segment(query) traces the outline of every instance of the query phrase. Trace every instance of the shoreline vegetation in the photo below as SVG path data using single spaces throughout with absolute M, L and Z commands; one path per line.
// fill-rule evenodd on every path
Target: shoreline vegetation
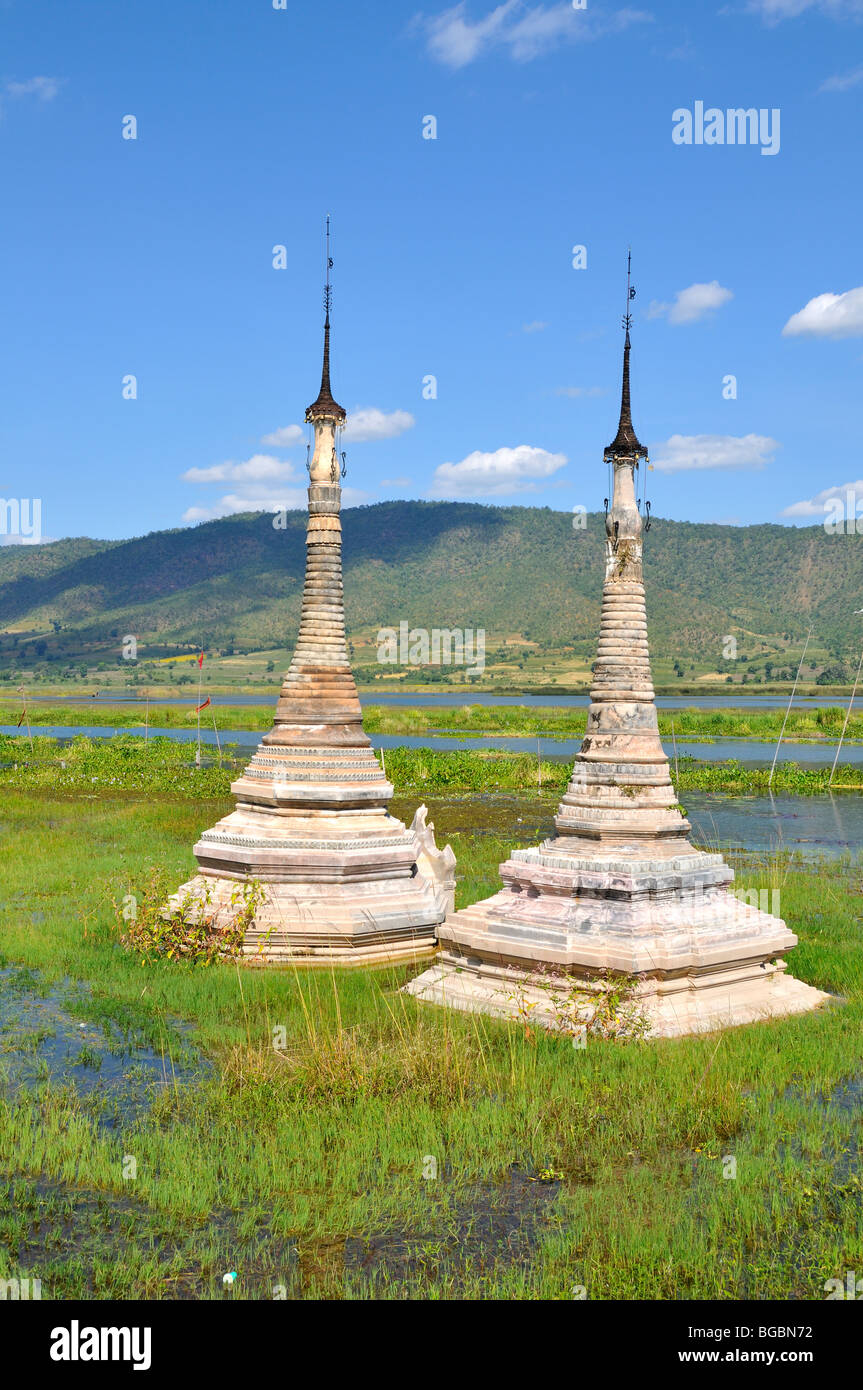
M 23 686 L 30 701 L 47 702 L 58 700 L 89 705 L 94 699 L 144 702 L 148 696 L 153 703 L 186 698 L 191 702 L 197 685 L 193 676 L 186 680 L 119 682 L 113 679 L 113 673 L 88 679 L 50 684 L 32 680 L 26 673 L 17 673 L 14 684 L 0 672 L 0 700 L 4 704 L 14 703 Z M 589 697 L 590 682 L 524 681 L 517 684 L 483 680 L 445 680 L 423 681 L 395 679 L 364 681 L 355 674 L 358 691 L 364 707 L 383 697 L 438 697 L 467 704 L 478 697 Z M 654 693 L 658 698 L 739 699 L 790 699 L 792 689 L 791 683 L 721 682 L 678 681 L 670 684 L 654 677 Z M 229 703 L 233 696 L 258 696 L 263 704 L 276 700 L 284 676 L 275 674 L 261 681 L 248 678 L 236 682 L 215 680 L 205 661 L 202 686 L 204 693 Z M 824 684 L 800 680 L 795 691 L 795 699 L 834 700 L 846 706 L 853 690 L 852 683 Z
M 491 735 L 569 739 L 585 736 L 587 708 L 471 705 L 469 701 L 460 706 L 386 706 L 370 704 L 364 708 L 364 726 L 368 734 L 417 736 L 450 733 L 468 737 Z M 658 711 L 661 736 L 709 742 L 716 738 L 776 742 L 785 720 L 783 741 L 835 742 L 842 732 L 848 706 L 832 705 L 818 709 L 792 708 L 786 719 L 785 709 L 683 709 Z M 84 701 L 80 704 L 27 704 L 27 717 L 31 727 L 72 727 L 82 725 L 144 731 L 145 719 L 140 706 L 97 704 Z M 202 714 L 202 727 L 210 728 L 214 717 L 220 731 L 268 729 L 273 721 L 273 704 L 254 705 L 211 704 Z M 149 729 L 194 729 L 198 723 L 194 701 L 186 707 L 153 703 L 148 710 Z M 844 741 L 863 740 L 863 708 L 850 712 Z M 0 704 L 0 725 L 15 725 L 22 713 L 22 705 L 6 701 Z
M 229 798 L 231 782 L 250 755 L 224 743 L 219 760 L 211 746 L 198 768 L 190 743 L 179 743 L 155 734 L 146 743 L 139 734 L 125 732 L 107 740 L 79 736 L 67 741 L 35 734 L 0 735 L 0 787 L 30 790 L 53 788 L 57 792 L 101 796 L 127 792 L 165 794 L 180 798 Z M 386 772 L 398 795 L 435 795 L 524 791 L 562 795 L 570 776 L 572 759 L 558 760 L 526 753 L 501 753 L 481 749 L 449 751 L 397 748 L 384 751 Z M 768 792 L 769 769 L 728 762 L 705 762 L 684 755 L 670 765 L 673 784 L 680 796 L 691 790 L 754 796 Z M 805 795 L 863 791 L 863 767 L 839 763 L 830 787 L 830 768 L 777 762 L 771 788 L 774 793 Z

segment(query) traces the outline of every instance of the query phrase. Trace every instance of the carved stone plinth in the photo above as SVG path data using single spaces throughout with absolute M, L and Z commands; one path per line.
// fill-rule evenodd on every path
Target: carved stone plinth
M 491 898 L 449 917 L 439 930 L 442 952 L 435 965 L 406 988 L 424 1001 L 518 1018 L 555 1028 L 593 1020 L 592 993 L 602 992 L 614 977 L 632 981 L 630 1021 L 656 1036 L 674 1036 L 805 1011 L 824 1001 L 828 996 L 787 975 L 783 956 L 798 940 L 781 921 L 727 891 L 734 874 L 719 855 L 696 852 L 649 861 L 563 856 L 546 844 L 514 853 L 500 871 L 505 887 Z

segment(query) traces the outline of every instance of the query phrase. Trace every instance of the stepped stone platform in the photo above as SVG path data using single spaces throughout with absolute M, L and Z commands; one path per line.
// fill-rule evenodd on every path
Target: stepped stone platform
M 429 956 L 436 948 L 436 931 L 454 901 L 454 856 L 449 848 L 438 852 L 422 806 L 409 829 L 387 811 L 394 792 L 363 730 L 360 703 L 348 657 L 345 634 L 340 515 L 341 489 L 337 434 L 347 415 L 332 397 L 329 378 L 329 314 L 327 310 L 321 393 L 305 415 L 316 431 L 308 494 L 307 557 L 298 642 L 276 706 L 274 724 L 232 788 L 236 809 L 201 836 L 194 848 L 200 871 L 171 897 L 165 911 L 185 910 L 193 921 L 205 916 L 217 930 L 236 924 L 246 887 L 257 881 L 262 897 L 244 934 L 243 954 L 251 964 L 372 964 Z
M 634 482 L 638 460 L 648 458 L 631 425 L 629 376 L 630 334 L 627 320 L 620 423 L 616 439 L 604 453 L 614 472 L 613 502 L 606 521 L 606 560 L 600 633 L 586 734 L 555 821 L 556 834 L 538 847 L 515 851 L 499 869 L 503 886 L 493 897 L 449 916 L 439 929 L 441 957 L 405 989 L 421 1000 L 538 1023 L 550 1028 L 585 1026 L 602 1019 L 602 996 L 623 980 L 643 1029 L 654 1036 L 677 1036 L 806 1011 L 823 1003 L 829 996 L 787 975 L 784 957 L 798 940 L 782 921 L 735 897 L 730 890 L 734 875 L 720 855 L 697 850 L 689 841 L 690 826 L 677 802 L 660 738 L 649 660 L 642 564 L 642 524 Z

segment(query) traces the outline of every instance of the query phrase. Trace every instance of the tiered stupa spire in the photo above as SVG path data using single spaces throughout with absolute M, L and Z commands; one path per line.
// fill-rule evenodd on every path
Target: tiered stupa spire
M 305 415 L 314 430 L 314 451 L 309 466 L 306 566 L 298 640 L 277 701 L 273 726 L 232 788 L 236 810 L 202 835 L 194 850 L 201 871 L 170 900 L 195 912 L 195 904 L 219 926 L 229 926 L 237 915 L 238 888 L 257 879 L 264 898 L 245 934 L 245 952 L 252 960 L 363 963 L 417 956 L 434 950 L 436 928 L 452 901 L 454 858 L 451 851 L 438 852 L 421 807 L 409 831 L 386 810 L 394 792 L 362 727 L 362 712 L 346 644 L 342 563 L 340 435 L 347 413 L 333 398 L 330 381 L 331 266 L 328 217 L 323 368 L 320 393 Z
M 631 344 L 630 337 L 631 317 L 630 304 L 636 293 L 631 283 L 631 253 L 628 253 L 627 272 L 627 291 L 626 306 L 623 322 L 625 332 L 620 417 L 617 434 L 614 440 L 604 451 L 605 462 L 613 462 L 617 459 L 637 461 L 642 458 L 647 462 L 647 450 L 639 441 L 633 427 L 631 415 L 630 384 L 630 358 Z
M 783 922 L 728 892 L 734 874 L 719 854 L 704 853 L 690 845 L 690 825 L 678 804 L 661 741 L 650 669 L 642 562 L 642 525 L 634 476 L 647 455 L 632 426 L 630 394 L 630 302 L 633 295 L 628 265 L 620 419 L 616 437 L 603 453 L 614 472 L 612 499 L 605 526 L 605 572 L 598 651 L 591 687 L 587 731 L 555 820 L 556 834 L 538 847 L 515 851 L 500 870 L 504 888 L 492 897 L 448 917 L 440 929 L 441 958 L 407 988 L 421 1000 L 522 1019 L 529 1006 L 531 1021 L 559 1028 L 568 1012 L 573 989 L 580 1000 L 574 1015 L 584 1021 L 593 1016 L 592 1002 L 616 975 L 635 979 L 632 1007 L 657 1035 L 679 1035 L 813 1008 L 827 996 L 787 975 L 781 955 L 797 943 Z

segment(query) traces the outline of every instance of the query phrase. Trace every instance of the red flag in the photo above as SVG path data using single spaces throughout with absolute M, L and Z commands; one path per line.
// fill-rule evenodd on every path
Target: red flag
M 201 704 L 196 707 L 196 712 L 199 712 L 208 706 L 211 702 L 210 697 L 206 697 L 208 698 Z
M 198 663 L 199 669 L 202 668 L 204 657 L 204 653 L 202 649 L 198 658 Z

